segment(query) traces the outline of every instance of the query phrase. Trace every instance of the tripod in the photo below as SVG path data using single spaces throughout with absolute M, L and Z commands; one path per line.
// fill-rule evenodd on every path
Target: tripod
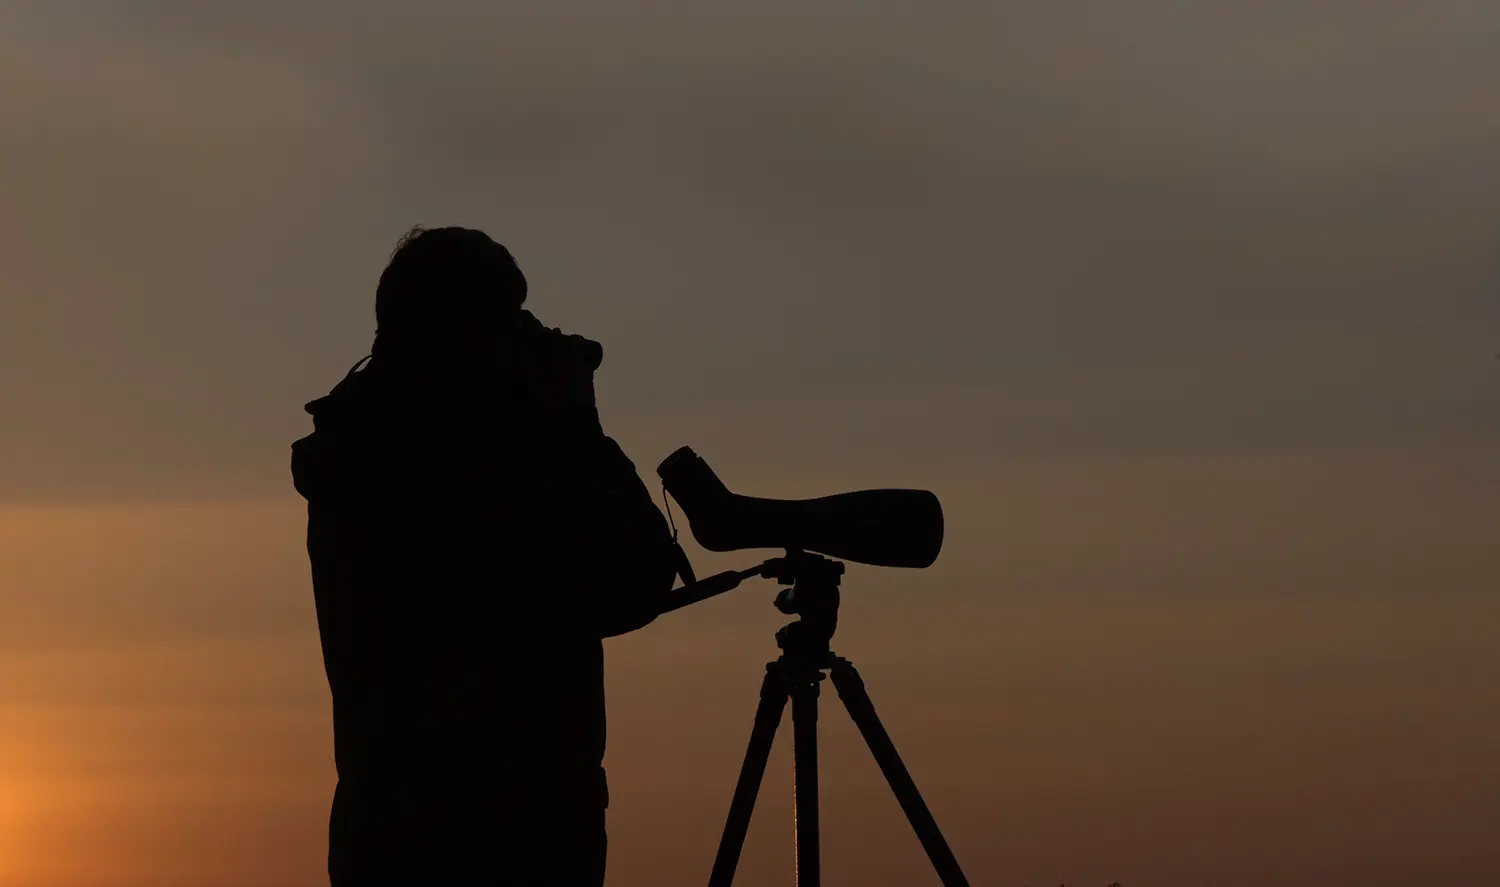
M 820 685 L 827 671 L 841 700 L 865 740 L 945 887 L 968 887 L 968 883 L 877 714 L 854 664 L 829 650 L 836 625 L 843 563 L 800 551 L 789 551 L 786 557 L 768 561 L 756 572 L 786 585 L 776 600 L 778 610 L 800 618 L 779 630 L 775 638 L 783 654 L 767 665 L 751 735 L 709 881 L 709 887 L 730 887 L 777 730 L 787 701 L 791 699 L 794 737 L 795 867 L 797 887 L 820 887 L 820 858 L 818 805 L 817 708 Z

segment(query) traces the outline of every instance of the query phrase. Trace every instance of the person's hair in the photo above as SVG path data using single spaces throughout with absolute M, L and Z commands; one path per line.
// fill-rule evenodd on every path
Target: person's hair
M 527 281 L 508 250 L 481 231 L 458 227 L 425 228 L 418 225 L 399 240 L 378 282 L 375 304 L 377 329 L 374 350 L 375 354 L 439 350 L 518 311 L 526 299 Z

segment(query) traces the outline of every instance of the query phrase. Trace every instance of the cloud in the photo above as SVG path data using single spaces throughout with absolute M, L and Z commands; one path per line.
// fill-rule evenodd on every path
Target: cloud
M 1500 74 L 1487 46 L 1498 17 L 1472 4 L 1266 4 L 1226 11 L 1161 0 L 1144 4 L 992 9 L 901 4 L 722 7 L 653 3 L 631 11 L 582 2 L 515 9 L 472 3 L 341 5 L 74 4 L 9 13 L 31 50 L 9 53 L 0 122 L 19 158 L 4 175 L 5 289 L 24 294 L 0 307 L 6 368 L 0 389 L 15 406 L 0 457 L 17 466 L 4 496 L 216 496 L 285 488 L 285 444 L 307 427 L 299 409 L 363 354 L 371 327 L 370 288 L 393 239 L 412 222 L 480 224 L 512 246 L 532 279 L 540 314 L 606 341 L 605 408 L 638 433 L 732 410 L 804 429 L 843 422 L 899 439 L 903 427 L 944 417 L 931 433 L 999 448 L 1016 426 L 1038 429 L 1028 447 L 1065 449 L 1388 444 L 1404 436 L 1492 437 L 1495 246 L 1500 135 L 1484 86 Z

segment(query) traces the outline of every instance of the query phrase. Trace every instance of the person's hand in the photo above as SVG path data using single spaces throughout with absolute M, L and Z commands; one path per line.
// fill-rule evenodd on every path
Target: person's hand
M 545 327 L 528 312 L 523 311 L 515 346 L 519 393 L 530 417 L 552 430 L 601 431 L 594 390 L 594 373 L 602 359 L 602 346 L 582 336 L 564 333 L 558 329 Z

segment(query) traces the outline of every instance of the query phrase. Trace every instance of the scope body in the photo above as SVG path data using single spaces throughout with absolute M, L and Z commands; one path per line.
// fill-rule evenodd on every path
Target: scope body
M 699 455 L 684 446 L 663 461 L 657 470 L 667 491 L 681 506 L 697 542 L 708 551 L 723 552 L 754 548 L 777 548 L 813 552 L 837 559 L 888 567 L 925 568 L 935 561 L 943 544 L 943 516 L 940 502 L 931 491 L 904 489 L 872 489 L 801 500 L 788 500 L 751 497 L 731 492 Z

